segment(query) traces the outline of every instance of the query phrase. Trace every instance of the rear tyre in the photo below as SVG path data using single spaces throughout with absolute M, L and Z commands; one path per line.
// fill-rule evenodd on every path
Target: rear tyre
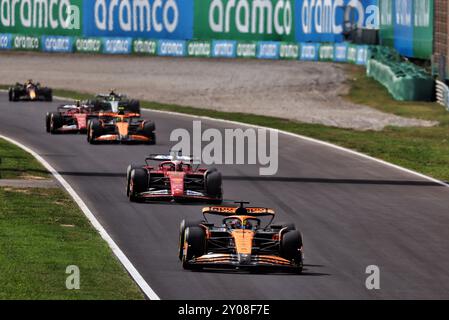
M 180 225 L 180 230 L 179 249 L 179 260 L 182 261 L 183 252 L 185 239 L 185 232 L 187 228 L 192 227 L 198 227 L 204 221 L 198 220 L 182 220 L 181 224 Z
M 151 121 L 147 121 L 149 122 L 144 122 L 142 132 L 142 134 L 146 137 L 150 139 L 151 140 L 146 143 L 149 145 L 155 145 L 156 143 L 156 136 L 154 132 L 155 128 L 155 123 Z
M 189 261 L 195 257 L 199 257 L 204 255 L 205 249 L 205 235 L 203 230 L 199 227 L 188 227 L 185 232 L 185 240 L 187 247 L 186 254 L 182 258 L 182 264 L 184 269 L 189 270 L 196 270 L 201 269 L 201 266 L 189 263 Z
M 12 88 L 9 88 L 8 93 L 9 100 L 10 102 L 13 101 L 13 92 Z
M 57 134 L 59 129 L 63 126 L 63 117 L 58 113 L 51 113 L 50 116 L 50 133 L 53 134 Z
M 93 119 L 89 122 L 88 135 L 87 133 L 88 141 L 91 144 L 95 144 L 97 143 L 96 138 L 100 137 L 102 134 L 101 132 L 102 130 L 100 121 L 97 119 Z
M 222 197 L 222 176 L 220 172 L 216 171 L 209 170 L 205 175 L 205 189 L 206 193 L 209 197 L 216 198 L 218 202 Z
M 44 100 L 44 101 L 51 102 L 53 100 L 52 89 L 48 88 L 44 88 L 40 90 L 40 94 L 43 96 Z
M 140 200 L 138 195 L 143 192 L 147 191 L 148 189 L 148 185 L 149 177 L 148 172 L 146 169 L 140 168 L 139 169 L 135 169 L 131 171 L 130 177 L 129 194 L 129 200 L 132 202 L 137 202 Z
M 281 257 L 288 260 L 293 262 L 297 267 L 297 272 L 300 273 L 302 272 L 303 265 L 301 249 L 303 245 L 302 235 L 301 235 L 300 231 L 296 230 L 292 230 L 284 234 L 281 240 Z
M 140 101 L 136 100 L 130 100 L 129 103 L 128 107 L 126 108 L 129 112 L 139 114 L 141 113 L 140 105 Z

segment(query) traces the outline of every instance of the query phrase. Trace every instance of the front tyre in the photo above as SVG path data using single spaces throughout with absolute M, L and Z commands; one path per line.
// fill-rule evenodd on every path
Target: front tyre
M 203 230 L 199 227 L 188 227 L 185 232 L 185 245 L 187 246 L 186 253 L 182 258 L 182 264 L 184 269 L 189 270 L 196 270 L 201 269 L 201 266 L 194 264 L 188 262 L 195 257 L 199 257 L 205 254 L 205 234 Z
M 51 123 L 51 113 L 47 112 L 45 120 L 46 130 L 47 133 L 50 133 L 51 129 L 50 125 Z
M 129 191 L 128 196 L 130 201 L 133 202 L 137 202 L 141 199 L 139 199 L 139 194 L 147 191 L 148 187 L 149 175 L 147 170 L 142 168 L 138 168 L 140 169 L 135 169 L 131 171 L 129 183 Z
M 296 230 L 287 231 L 283 236 L 281 240 L 280 253 L 283 258 L 293 262 L 296 265 L 298 274 L 302 272 L 303 263 L 302 258 L 302 254 L 301 250 L 303 246 L 303 240 L 300 231 Z

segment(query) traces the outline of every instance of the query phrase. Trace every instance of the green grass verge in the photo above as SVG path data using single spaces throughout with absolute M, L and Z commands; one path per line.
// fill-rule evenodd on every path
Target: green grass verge
M 0 188 L 0 299 L 142 299 L 143 295 L 118 261 L 112 257 L 111 251 L 66 193 L 59 189 L 22 189 Z M 80 290 L 67 290 L 65 283 L 68 276 L 65 272 L 68 265 L 77 265 L 80 270 Z
M 150 102 L 142 102 L 143 107 L 155 110 L 170 111 L 188 114 L 228 120 L 269 127 L 303 135 L 329 142 L 367 154 L 410 169 L 415 170 L 445 181 L 449 180 L 449 113 L 441 106 L 435 103 L 407 102 L 399 102 L 394 100 L 383 86 L 367 76 L 364 68 L 350 65 L 344 65 L 348 76 L 349 93 L 343 98 L 355 103 L 366 105 L 385 112 L 405 117 L 439 121 L 439 125 L 431 128 L 413 127 L 407 128 L 389 127 L 379 132 L 373 131 L 359 131 L 348 129 L 344 129 L 315 124 L 308 124 L 277 118 L 241 113 L 224 112 Z M 91 98 L 92 95 L 63 90 L 56 90 L 55 94 L 66 97 Z
M 48 178 L 49 174 L 41 164 L 33 157 L 29 154 L 25 152 L 20 148 L 0 138 L 0 179 L 12 179 L 35 178 Z

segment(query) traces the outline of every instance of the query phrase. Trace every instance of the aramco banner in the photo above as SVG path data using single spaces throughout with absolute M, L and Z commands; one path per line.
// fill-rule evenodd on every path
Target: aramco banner
M 0 32 L 5 33 L 36 35 L 52 35 L 67 36 L 82 35 L 82 24 L 83 20 L 82 11 L 83 0 L 0 0 Z M 90 1 L 84 1 L 85 4 Z
M 168 39 L 191 39 L 193 35 L 193 0 L 88 0 L 84 0 L 84 21 L 83 36 L 95 36 L 145 38 Z
M 382 45 L 393 46 L 404 56 L 426 59 L 430 59 L 433 51 L 434 0 L 380 0 L 380 37 Z
M 194 40 L 210 41 L 215 40 L 299 42 L 340 42 L 344 40 L 343 33 L 355 27 L 378 28 L 379 18 L 378 0 L 0 0 L 0 33 L 11 34 L 66 36 L 80 36 L 85 38 L 108 37 L 143 39 Z M 267 44 L 263 49 L 270 50 L 274 49 Z M 418 23 L 424 23 L 419 18 Z
M 378 0 L 298 0 L 296 3 L 296 37 L 297 41 L 330 42 L 338 42 L 343 41 L 343 33 L 355 28 L 379 29 L 379 9 L 377 4 Z

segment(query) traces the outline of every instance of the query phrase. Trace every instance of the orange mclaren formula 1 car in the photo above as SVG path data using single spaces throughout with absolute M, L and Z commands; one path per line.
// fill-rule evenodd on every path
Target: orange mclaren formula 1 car
M 29 80 L 23 84 L 17 82 L 15 86 L 9 88 L 8 93 L 9 97 L 9 101 L 47 101 L 51 102 L 53 99 L 52 89 L 46 87 L 42 87 L 39 83 L 35 83 L 31 80 Z
M 119 107 L 119 112 L 107 112 L 99 113 L 97 118 L 93 119 L 88 122 L 87 135 L 87 141 L 92 144 L 105 143 L 142 143 L 151 145 L 156 144 L 155 126 L 154 122 L 142 119 L 140 114 L 136 113 L 129 113 L 124 111 L 124 108 Z
M 248 202 L 237 202 L 240 206 L 226 207 L 220 206 L 203 208 L 204 221 L 187 221 L 183 220 L 180 226 L 179 258 L 181 261 L 184 269 L 192 270 L 206 268 L 216 268 L 223 269 L 230 268 L 244 270 L 259 269 L 286 270 L 296 273 L 301 273 L 303 268 L 303 246 L 302 235 L 293 224 L 283 224 L 279 225 L 273 224 L 275 214 L 273 209 L 243 206 Z M 218 216 L 222 218 L 222 222 L 217 226 L 209 221 L 207 216 Z M 263 227 L 262 219 L 267 220 Z
M 214 168 L 209 169 L 201 168 L 197 165 L 193 164 L 193 158 L 174 154 L 172 155 L 152 155 L 145 159 L 146 165 L 144 166 L 129 165 L 127 172 L 127 195 L 131 201 L 164 201 L 187 202 L 202 202 L 214 204 L 218 204 L 222 202 L 222 175 Z M 152 166 L 149 161 L 155 161 L 160 162 L 157 166 Z

